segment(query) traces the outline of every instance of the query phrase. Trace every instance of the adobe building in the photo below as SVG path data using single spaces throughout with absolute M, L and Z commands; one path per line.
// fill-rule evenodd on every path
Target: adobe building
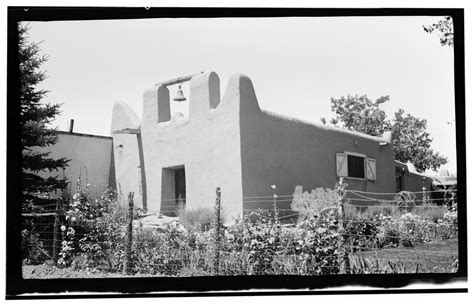
M 270 205 L 257 202 L 245 204 L 242 202 L 253 197 L 271 197 L 273 193 L 270 185 L 276 185 L 278 195 L 292 195 L 296 185 L 301 185 L 307 190 L 322 187 L 333 188 L 339 177 L 345 177 L 350 189 L 373 192 L 395 192 L 394 160 L 390 135 L 385 133 L 383 137 L 374 137 L 330 126 L 306 122 L 276 114 L 260 109 L 251 80 L 246 76 L 237 73 L 231 77 L 221 98 L 219 78 L 215 72 L 193 76 L 190 85 L 189 117 L 170 113 L 170 94 L 166 85 L 157 85 L 145 91 L 143 97 L 143 114 L 141 123 L 133 112 L 126 104 L 119 102 L 114 106 L 112 126 L 116 180 L 122 191 L 136 191 L 138 179 L 146 198 L 141 201 L 146 209 L 163 213 L 174 212 L 178 198 L 185 199 L 186 208 L 214 207 L 216 187 L 221 187 L 223 209 L 228 216 L 242 215 L 244 209 L 265 208 Z
M 236 74 L 231 77 L 223 94 L 221 96 L 219 78 L 215 72 L 193 75 L 158 84 L 146 90 L 143 95 L 143 109 L 142 120 L 125 102 L 117 102 L 113 109 L 110 137 L 61 132 L 58 144 L 53 147 L 53 156 L 60 157 L 66 156 L 72 160 L 65 174 L 73 183 L 87 169 L 90 187 L 113 186 L 121 195 L 121 204 L 126 205 L 127 192 L 134 192 L 135 207 L 174 216 L 179 201 L 185 203 L 186 209 L 214 206 L 217 186 L 221 189 L 222 207 L 227 218 L 244 214 L 245 210 L 260 208 L 272 208 L 273 190 L 270 185 L 275 185 L 279 209 L 290 209 L 291 197 L 297 184 L 309 191 L 318 187 L 331 188 L 343 177 L 350 190 L 379 193 L 392 193 L 387 199 L 393 199 L 393 193 L 402 191 L 421 192 L 423 187 L 431 190 L 432 179 L 415 171 L 413 165 L 395 162 L 390 133 L 375 137 L 331 126 L 299 120 L 263 110 L 259 106 L 251 80 L 246 75 Z M 171 114 L 169 85 L 190 81 L 189 116 L 185 117 L 180 113 Z
M 72 193 L 79 187 L 89 187 L 89 192 L 93 195 L 100 195 L 108 187 L 116 188 L 115 179 L 114 159 L 113 150 L 113 141 L 112 137 L 79 133 L 73 131 L 73 119 L 69 131 L 58 131 L 58 138 L 57 142 L 54 146 L 37 148 L 38 151 L 45 152 L 50 152 L 49 157 L 56 159 L 64 157 L 69 159 L 67 167 L 58 171 L 37 173 L 42 177 L 53 176 L 57 176 L 68 180 L 69 184 L 69 189 Z

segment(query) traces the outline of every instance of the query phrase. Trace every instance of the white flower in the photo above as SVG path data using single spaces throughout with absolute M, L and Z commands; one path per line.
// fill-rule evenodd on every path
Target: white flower
M 61 231 L 65 231 L 66 229 L 66 228 L 63 224 L 61 227 Z
M 327 229 L 325 228 L 319 227 L 316 231 L 320 234 L 326 232 Z
M 76 219 L 77 218 L 73 217 L 72 216 L 71 221 L 75 222 L 73 221 L 76 221 Z

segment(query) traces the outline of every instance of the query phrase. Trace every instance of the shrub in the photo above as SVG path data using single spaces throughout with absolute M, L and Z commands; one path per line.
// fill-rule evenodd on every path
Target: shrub
M 338 207 L 338 196 L 336 190 L 319 188 L 312 190 L 310 194 L 307 191 L 303 192 L 303 186 L 296 186 L 291 205 L 292 210 L 299 213 L 301 219 L 306 219 L 313 218 L 317 216 L 326 210 L 333 209 Z
M 413 213 L 424 219 L 426 219 L 432 221 L 433 223 L 437 223 L 439 219 L 443 219 L 445 213 L 447 212 L 447 208 L 445 207 L 438 206 L 433 204 L 423 204 L 425 205 L 418 206 L 414 208 Z
M 261 210 L 253 214 L 251 221 L 250 214 L 226 228 L 225 235 L 225 242 L 223 248 L 224 261 L 221 265 L 221 274 L 238 275 L 292 274 L 299 275 L 311 275 L 335 273 L 339 272 L 338 256 L 339 258 L 338 244 L 339 238 L 337 220 L 333 209 L 316 217 L 300 220 L 297 226 L 282 226 L 279 222 L 274 222 L 270 212 Z
M 378 228 L 379 232 L 378 233 L 378 243 L 380 248 L 389 247 L 397 247 L 399 246 L 402 235 L 398 222 L 394 220 L 391 216 L 381 215 L 377 217 L 380 226 Z
M 345 248 L 339 248 L 339 242 L 341 238 L 336 211 L 330 210 L 321 214 L 316 218 L 301 222 L 297 226 L 299 232 L 303 233 L 294 243 L 287 247 L 289 250 L 285 253 L 291 255 L 292 251 L 299 256 L 301 263 L 297 266 L 301 268 L 297 274 L 309 275 L 332 274 L 339 272 L 339 259 L 341 255 L 346 255 L 346 252 L 340 252 Z
M 43 241 L 41 241 L 38 233 L 24 229 L 21 232 L 21 251 L 22 259 L 24 264 L 35 264 L 42 263 L 46 257 L 45 253 L 47 249 L 44 245 Z
M 134 238 L 132 246 L 132 272 L 146 273 L 156 275 L 177 276 L 189 260 L 189 256 L 191 252 L 186 234 L 175 225 L 168 225 L 165 232 L 148 231 L 139 226 L 134 229 Z
M 352 220 L 347 223 L 345 227 L 344 233 L 345 241 L 345 245 L 349 247 L 351 252 L 356 251 L 372 248 L 376 248 L 378 245 L 378 238 L 380 222 L 377 221 L 377 217 L 372 219 L 359 217 Z
M 180 222 L 185 228 L 187 230 L 195 231 L 199 231 L 203 232 L 208 230 L 212 227 L 215 217 L 215 213 L 212 209 L 208 208 L 201 207 L 194 209 L 186 210 L 184 204 L 180 204 L 178 208 L 178 215 Z
M 443 214 L 443 219 L 439 219 L 436 225 L 436 231 L 437 235 L 443 239 L 450 239 L 457 238 L 458 234 L 458 223 L 457 204 L 455 201 L 448 210 Z
M 428 242 L 434 239 L 436 235 L 435 232 L 435 224 L 429 220 L 420 217 L 411 213 L 407 213 L 397 218 L 382 216 L 379 217 L 380 224 L 379 233 L 379 241 L 381 247 L 394 247 L 398 246 L 407 247 L 412 247 L 418 244 Z

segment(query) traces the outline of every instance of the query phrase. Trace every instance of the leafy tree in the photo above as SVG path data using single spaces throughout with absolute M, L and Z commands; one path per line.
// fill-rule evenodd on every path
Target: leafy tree
M 432 141 L 430 134 L 426 131 L 427 125 L 426 119 L 421 119 L 405 113 L 402 108 L 397 111 L 393 120 L 388 120 L 385 111 L 380 109 L 380 105 L 385 102 L 389 101 L 389 96 L 383 96 L 372 102 L 366 95 L 360 96 L 349 96 L 336 99 L 331 97 L 331 110 L 337 114 L 336 118 L 331 119 L 330 123 L 336 126 L 363 133 L 374 136 L 380 136 L 386 131 L 392 131 L 392 141 L 395 159 L 404 162 L 411 161 L 417 170 L 422 172 L 430 168 L 435 170 L 447 162 L 447 158 L 434 151 L 430 148 Z M 322 123 L 326 123 L 325 119 L 321 118 Z
M 388 128 L 388 124 L 385 112 L 379 108 L 379 105 L 389 100 L 389 96 L 382 96 L 373 103 L 366 95 L 358 96 L 359 95 L 352 96 L 348 95 L 347 97 L 342 97 L 338 99 L 331 98 L 331 110 L 337 114 L 337 118 L 330 120 L 331 124 L 351 130 L 375 136 L 379 136 Z M 322 123 L 326 122 L 324 118 L 322 118 Z
M 28 210 L 37 209 L 46 203 L 52 203 L 49 199 L 49 193 L 57 189 L 65 189 L 66 181 L 58 176 L 51 176 L 47 177 L 41 176 L 43 172 L 52 172 L 66 167 L 68 160 L 64 158 L 54 159 L 50 157 L 50 153 L 41 149 L 55 144 L 58 139 L 57 130 L 48 126 L 60 112 L 60 104 L 41 103 L 48 91 L 36 88 L 46 77 L 46 74 L 40 70 L 41 65 L 49 58 L 40 55 L 39 43 L 28 42 L 28 26 L 19 23 L 18 27 L 19 35 L 19 65 L 20 83 L 19 87 L 20 107 L 21 142 L 22 152 L 22 189 L 23 193 L 22 210 Z
M 453 21 L 452 17 L 448 16 L 446 16 L 440 20 L 436 23 L 426 26 L 423 26 L 424 31 L 428 33 L 438 32 L 438 37 L 439 35 L 441 45 L 443 46 L 447 45 L 448 46 L 453 46 L 454 42 L 453 40 L 454 38 Z
M 430 148 L 432 141 L 430 134 L 426 131 L 427 125 L 427 120 L 414 117 L 410 114 L 406 114 L 403 109 L 399 109 L 395 114 L 394 118 L 390 124 L 390 129 L 392 132 L 392 137 L 394 153 L 396 159 L 402 162 L 411 161 L 417 170 L 422 172 L 432 167 L 435 170 L 442 165 L 447 163 L 447 158 L 434 151 Z

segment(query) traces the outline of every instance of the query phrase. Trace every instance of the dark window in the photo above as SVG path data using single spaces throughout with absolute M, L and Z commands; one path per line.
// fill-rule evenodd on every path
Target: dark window
M 401 191 L 402 191 L 402 173 L 400 169 L 397 166 L 395 174 L 396 180 L 396 191 L 397 193 Z
M 351 155 L 347 155 L 348 173 L 348 177 L 361 178 L 365 178 L 365 173 L 364 175 L 365 168 L 364 164 L 365 158 Z

